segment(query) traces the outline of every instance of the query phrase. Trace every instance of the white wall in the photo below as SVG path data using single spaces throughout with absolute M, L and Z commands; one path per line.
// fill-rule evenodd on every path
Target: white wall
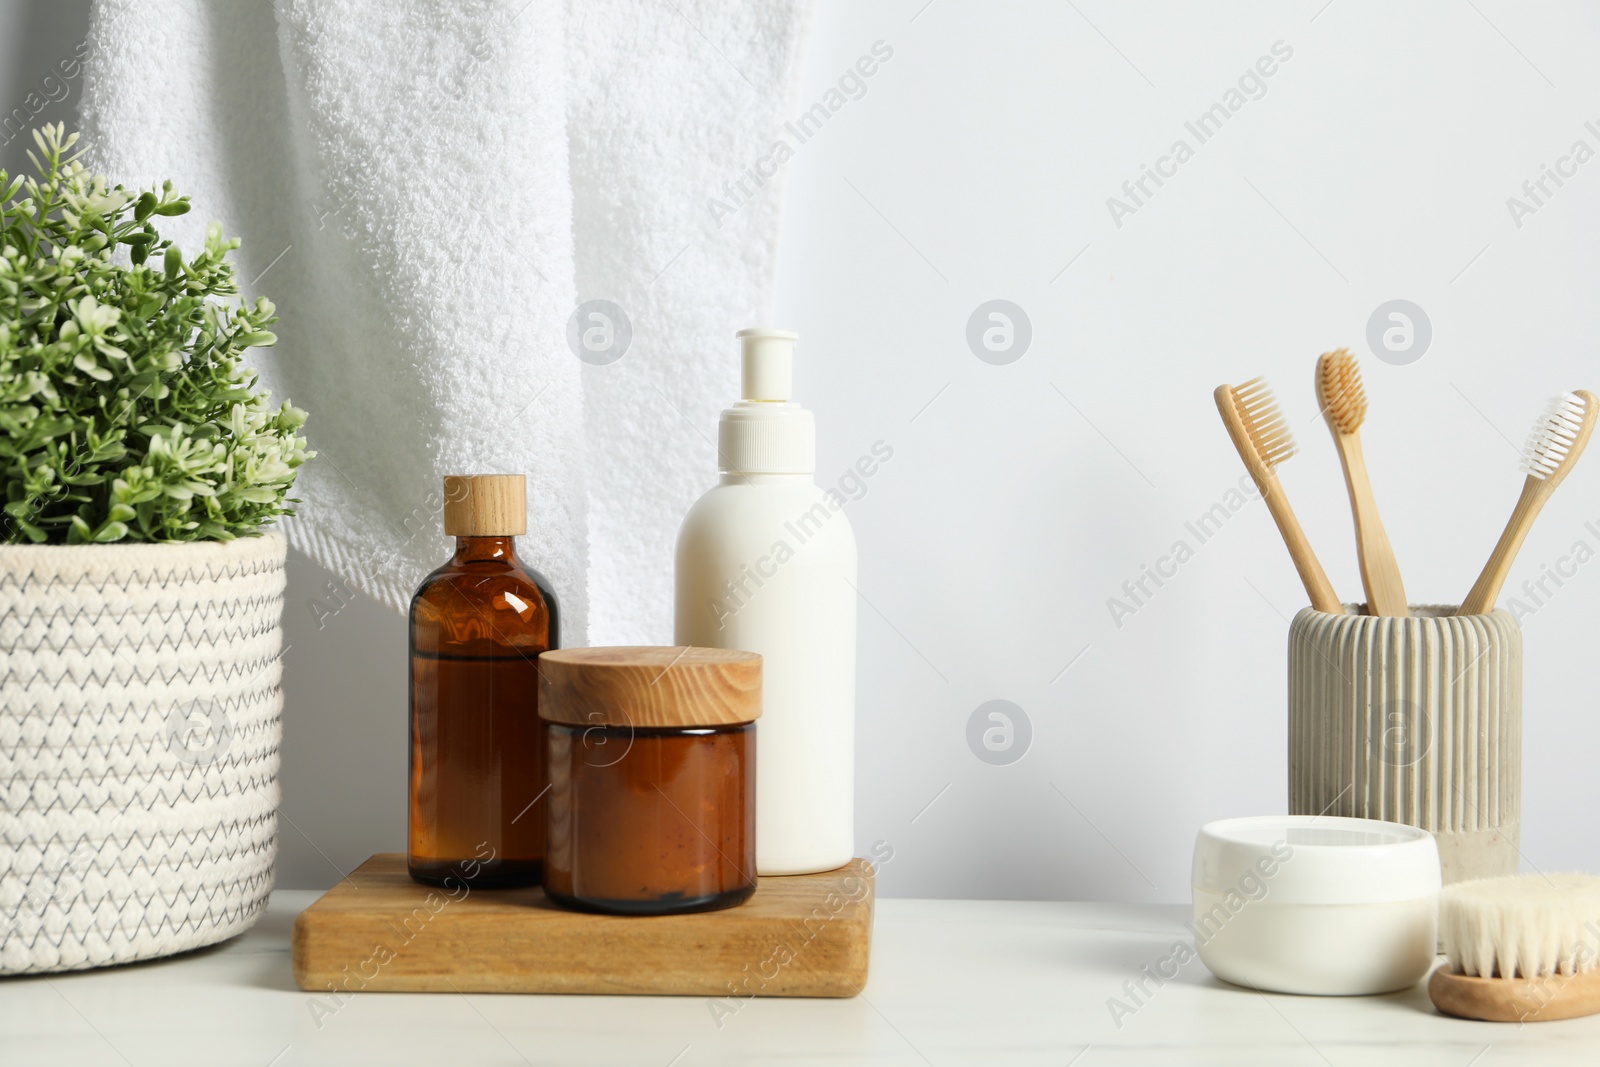
M 90 0 L 0 0 L 0 168 L 14 174 L 28 167 L 25 150 L 33 148 L 31 136 L 20 132 L 23 117 L 35 124 L 73 120 L 81 87 L 81 76 L 74 54 L 84 40 Z M 66 60 L 77 77 L 64 77 L 60 64 Z M 14 108 L 23 110 L 22 118 L 13 118 Z
M 793 158 L 780 271 L 779 321 L 803 332 L 798 389 L 819 418 L 821 477 L 834 482 L 879 439 L 895 450 L 849 509 L 862 549 L 858 838 L 895 845 L 881 885 L 891 895 L 1185 900 L 1193 829 L 1210 817 L 1285 810 L 1285 621 L 1305 600 L 1264 508 L 1247 505 L 1135 614 L 1115 626 L 1106 601 L 1188 534 L 1184 524 L 1223 499 L 1242 473 L 1216 418 L 1209 390 L 1263 372 L 1274 380 L 1305 450 L 1284 469 L 1286 485 L 1341 592 L 1360 590 L 1337 462 L 1316 414 L 1309 372 L 1318 351 L 1347 344 L 1361 355 L 1373 408 L 1366 436 L 1375 485 L 1414 600 L 1457 600 L 1471 584 L 1519 490 L 1517 447 L 1549 394 L 1600 381 L 1595 351 L 1600 161 L 1586 166 L 1518 228 L 1505 201 L 1580 138 L 1600 150 L 1600 74 L 1593 68 L 1600 16 L 1580 4 L 1310 2 L 1213 5 L 824 1 L 803 97 L 812 104 L 881 39 L 894 54 Z M 353 602 L 319 627 L 310 607 L 328 576 L 297 558 L 289 590 L 282 886 L 324 886 L 373 851 L 404 847 L 404 624 L 367 602 Z M 1600 742 L 1591 686 L 1600 564 L 1586 565 L 1526 623 L 1525 858 L 1532 868 L 1597 868 L 1592 757 Z M 1237 115 L 1119 228 L 1105 203 L 1178 137 L 1280 39 L 1294 52 Z M 1584 540 L 1600 550 L 1600 460 L 1590 459 L 1559 492 L 1524 551 L 1513 587 Z M 1420 304 L 1434 327 L 1431 348 L 1409 366 L 1382 364 L 1365 347 L 1368 316 L 1396 297 Z M 1009 366 L 980 362 L 965 340 L 970 313 L 996 297 L 1020 305 L 1033 325 L 1032 346 Z M 1026 757 L 1007 766 L 983 763 L 966 741 L 972 711 L 994 698 L 1021 706 L 1033 727 Z M 55 53 L 20 40 L 15 3 L 0 8 L 0 86 L 28 84 L 18 71 Z
M 1217 383 L 1270 375 L 1304 448 L 1284 469 L 1285 483 L 1337 586 L 1350 599 L 1361 591 L 1339 467 L 1313 398 L 1311 370 L 1319 351 L 1348 344 L 1360 355 L 1373 405 L 1365 438 L 1375 486 L 1414 600 L 1460 600 L 1472 583 L 1521 489 L 1517 450 L 1549 394 L 1600 382 L 1596 353 L 1600 161 L 1589 163 L 1518 229 L 1505 201 L 1580 138 L 1599 150 L 1600 76 L 1593 63 L 1600 18 L 1593 6 L 1436 3 L 1062 4 L 906 0 L 891 4 L 825 4 L 809 61 L 808 103 L 881 38 L 895 55 L 792 161 L 780 274 L 780 320 L 803 334 L 798 390 L 818 412 L 823 472 L 839 472 L 880 437 L 896 451 L 851 512 L 862 546 L 860 838 L 896 844 L 882 884 L 890 894 L 1185 900 L 1193 830 L 1207 818 L 1286 810 L 1285 621 L 1306 601 L 1264 506 L 1245 508 L 1136 614 L 1116 627 L 1105 602 L 1186 534 L 1185 523 L 1220 500 L 1241 474 L 1209 396 Z M 1592 693 L 1600 562 L 1590 563 L 1526 623 L 1525 864 L 1543 869 L 1600 867 L 1593 821 L 1600 720 Z M 1582 539 L 1600 550 L 1600 459 L 1590 458 L 1561 489 L 1522 553 L 1514 587 Z M 987 766 L 969 751 L 963 730 L 974 708 L 996 697 L 1021 705 L 1033 723 L 1032 749 L 1012 766 Z M 1432 347 L 1410 366 L 1381 364 L 1365 347 L 1369 314 L 1395 297 L 1418 303 L 1433 322 Z M 1033 322 L 1033 346 L 1011 366 L 983 364 L 964 341 L 968 315 L 994 297 L 1018 303 Z M 1208 144 L 1184 129 L 1280 39 L 1294 53 Z M 1138 212 L 1115 225 L 1106 201 L 1183 136 L 1197 152 Z

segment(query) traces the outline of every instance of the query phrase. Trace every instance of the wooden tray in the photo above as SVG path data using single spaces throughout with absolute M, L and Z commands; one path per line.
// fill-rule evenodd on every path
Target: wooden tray
M 732 909 L 680 916 L 620 917 L 572 912 L 550 903 L 538 888 L 453 891 L 419 884 L 409 879 L 402 854 L 377 854 L 298 916 L 293 930 L 293 968 L 298 986 L 313 992 L 407 991 L 734 996 L 853 997 L 867 980 L 874 901 L 874 869 L 865 859 L 824 874 L 761 879 L 752 900 Z

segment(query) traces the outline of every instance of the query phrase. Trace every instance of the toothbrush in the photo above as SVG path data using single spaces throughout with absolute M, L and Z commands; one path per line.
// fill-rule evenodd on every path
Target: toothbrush
M 1409 617 L 1409 606 L 1397 562 L 1378 514 L 1365 462 L 1359 433 L 1368 409 L 1358 364 L 1347 348 L 1323 354 L 1317 361 L 1316 380 L 1317 397 L 1340 456 L 1355 524 L 1359 564 L 1370 616 Z
M 1483 571 L 1456 614 L 1465 616 L 1484 613 L 1492 609 L 1523 541 L 1543 506 L 1569 472 L 1581 454 L 1595 426 L 1597 411 L 1597 397 L 1587 390 L 1579 390 L 1556 398 L 1531 433 L 1525 449 L 1522 468 L 1527 476 L 1523 490 L 1510 519 Z
M 1220 385 L 1214 395 L 1221 417 L 1240 456 L 1261 493 L 1283 537 L 1291 557 L 1315 609 L 1324 613 L 1343 614 L 1344 610 L 1284 494 L 1275 471 L 1277 466 L 1296 452 L 1293 436 L 1265 380 L 1258 377 L 1238 386 Z

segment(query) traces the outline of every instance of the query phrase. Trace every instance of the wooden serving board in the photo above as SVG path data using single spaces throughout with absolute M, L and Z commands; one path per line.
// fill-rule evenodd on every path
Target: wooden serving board
M 406 991 L 812 997 L 851 997 L 861 991 L 867 978 L 874 904 L 874 868 L 861 858 L 836 871 L 804 876 L 762 878 L 751 900 L 731 909 L 678 916 L 622 917 L 572 912 L 549 902 L 538 888 L 489 890 L 459 886 L 454 890 L 417 884 L 408 877 L 403 854 L 375 854 L 296 918 L 293 934 L 293 968 L 298 986 L 312 992 Z

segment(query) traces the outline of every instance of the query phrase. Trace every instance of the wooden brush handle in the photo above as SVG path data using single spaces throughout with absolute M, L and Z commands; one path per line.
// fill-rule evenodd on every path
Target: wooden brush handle
M 1375 616 L 1409 617 L 1409 605 L 1396 558 L 1379 516 L 1358 434 L 1342 434 L 1335 427 L 1333 435 L 1343 468 L 1355 525 L 1359 567 L 1367 599 L 1368 613 Z
M 1435 971 L 1428 984 L 1429 997 L 1441 1012 L 1456 1017 L 1496 1022 L 1533 1022 L 1575 1018 L 1600 1012 L 1600 970 L 1569 976 L 1556 975 L 1537 979 L 1510 979 L 1474 977 L 1451 972 L 1447 964 Z
M 1493 609 L 1512 565 L 1533 523 L 1556 486 L 1550 482 L 1529 476 L 1526 481 L 1514 511 L 1482 572 L 1458 611 L 1461 616 L 1483 614 Z
M 1325 613 L 1344 614 L 1344 609 L 1287 499 L 1275 474 L 1265 471 L 1250 470 L 1277 525 L 1314 609 Z

